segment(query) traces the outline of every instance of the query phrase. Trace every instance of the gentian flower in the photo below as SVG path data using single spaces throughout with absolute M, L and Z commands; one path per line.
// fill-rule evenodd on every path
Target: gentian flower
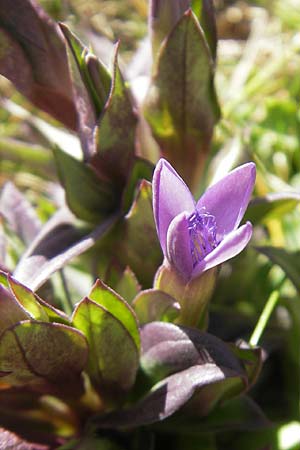
M 238 227 L 248 205 L 255 181 L 256 171 L 254 163 L 247 163 L 233 170 L 222 179 L 207 189 L 200 199 L 196 202 L 186 184 L 170 164 L 165 159 L 160 159 L 155 169 L 153 179 L 153 204 L 154 216 L 159 239 L 165 259 L 164 263 L 176 269 L 183 279 L 188 282 L 208 270 L 235 256 L 243 250 L 251 238 L 252 232 L 252 226 L 250 222 Z

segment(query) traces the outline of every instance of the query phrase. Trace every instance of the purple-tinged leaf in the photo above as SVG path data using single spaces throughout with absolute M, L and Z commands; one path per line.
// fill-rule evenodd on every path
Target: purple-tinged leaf
M 0 30 L 2 46 L 0 61 L 0 73 L 13 82 L 17 89 L 35 105 L 47 112 L 68 127 L 75 130 L 77 126 L 77 116 L 73 100 L 71 83 L 68 68 L 65 46 L 58 27 L 42 9 L 35 0 L 14 0 L 13 8 L 10 0 L 0 0 Z
M 52 390 L 60 392 L 72 390 L 76 386 L 81 387 L 80 374 L 85 367 L 87 361 L 88 349 L 86 339 L 80 331 L 62 324 L 55 324 L 25 320 L 5 330 L 2 334 L 0 340 L 0 371 L 2 374 L 2 381 L 10 384 L 14 386 L 22 386 L 26 385 L 42 391 Z
M 206 399 L 205 391 L 206 387 L 213 386 L 217 392 L 222 382 L 229 389 L 238 383 L 242 383 L 240 375 L 236 372 L 230 369 L 210 363 L 193 366 L 185 370 L 169 376 L 154 386 L 148 394 L 134 406 L 125 410 L 120 410 L 102 417 L 95 418 L 94 421 L 101 427 L 107 428 L 114 427 L 136 427 L 150 424 L 161 421 L 172 415 L 182 407 L 192 398 L 196 392 L 198 395 L 203 394 L 203 412 L 207 413 L 209 408 L 210 399 Z
M 49 321 L 48 316 L 46 312 L 38 300 L 38 297 L 28 288 L 17 281 L 12 277 L 8 275 L 8 282 L 11 290 L 14 295 L 18 301 L 30 316 L 31 319 L 47 322 Z
M 14 277 L 28 287 L 31 288 L 37 275 L 39 275 L 44 264 L 55 256 L 61 253 L 72 244 L 80 240 L 82 233 L 74 227 L 75 220 L 73 215 L 65 208 L 63 208 L 55 213 L 43 226 L 23 255 L 18 264 L 14 272 Z
M 111 82 L 111 77 L 104 65 L 91 53 L 69 29 L 65 24 L 60 24 L 61 29 L 66 39 L 69 49 L 68 56 L 70 69 L 73 85 L 75 102 L 77 107 L 79 123 L 79 133 L 86 161 L 96 152 L 95 136 L 94 132 L 99 118 L 109 94 Z
M 107 310 L 115 319 L 119 320 L 126 329 L 132 338 L 138 350 L 140 350 L 140 337 L 139 333 L 137 320 L 134 312 L 130 306 L 119 295 L 106 285 L 98 279 L 95 283 L 87 297 Z
M 40 230 L 42 225 L 33 208 L 22 193 L 10 182 L 7 182 L 3 187 L 0 198 L 0 215 L 4 217 L 8 225 L 20 238 L 26 245 L 30 244 Z
M 205 333 L 193 328 L 181 327 L 172 324 L 159 322 L 153 322 L 143 326 L 141 329 L 142 355 L 141 360 L 141 366 L 147 374 L 156 380 L 162 379 L 163 377 L 188 368 L 192 366 L 206 364 L 214 364 L 218 366 L 226 367 L 234 371 L 244 377 L 246 373 L 242 364 L 227 345 L 215 336 Z
M 50 450 L 50 446 L 26 441 L 12 432 L 3 428 L 0 428 L 0 448 L 4 450 L 10 450 L 8 449 L 15 450 Z
M 110 93 L 102 114 L 100 118 L 99 125 L 96 130 L 96 141 L 97 151 L 91 160 L 91 164 L 98 174 L 100 178 L 108 178 L 114 181 L 115 185 L 122 189 L 125 185 L 135 159 L 135 148 L 137 117 L 134 111 L 130 93 L 126 86 L 118 65 L 118 44 L 115 51 L 112 83 Z
M 270 246 L 256 246 L 255 249 L 260 253 L 268 257 L 273 264 L 277 264 L 285 273 L 287 277 L 291 280 L 298 292 L 300 292 L 300 251 L 292 252 L 287 250 L 283 248 L 279 248 Z
M 144 290 L 139 293 L 134 300 L 133 305 L 135 311 L 141 324 L 145 324 L 149 322 L 158 321 L 174 321 L 180 313 L 180 306 L 178 302 L 172 297 L 166 293 L 162 291 L 155 289 L 151 289 L 147 290 Z
M 178 23 L 168 37 L 161 49 L 153 75 L 153 79 L 144 104 L 144 112 L 153 134 L 160 147 L 162 155 L 173 164 L 175 168 L 185 180 L 189 180 L 189 185 L 194 189 L 198 186 L 199 180 L 210 145 L 214 125 L 219 117 L 219 110 L 213 85 L 214 65 L 210 51 L 202 30 L 195 15 L 189 10 Z
M 139 354 L 137 346 L 133 338 L 124 325 L 103 306 L 85 297 L 77 306 L 72 317 L 72 322 L 74 326 L 83 332 L 87 339 L 89 346 L 89 355 L 87 371 L 95 388 L 106 398 L 114 399 L 131 388 L 134 382 L 139 363 Z
M 8 285 L 9 286 L 13 294 L 18 301 L 22 307 L 24 307 L 27 313 L 30 314 L 30 318 L 46 322 L 50 321 L 51 322 L 62 323 L 67 325 L 71 324 L 66 314 L 59 310 L 54 307 L 43 300 L 26 286 L 20 283 L 11 276 L 7 275 Z
M 115 222 L 119 218 L 115 215 L 110 217 L 98 226 L 90 233 L 83 237 L 81 232 L 72 225 L 74 222 L 73 216 L 63 210 L 56 214 L 45 226 L 20 261 L 14 273 L 14 277 L 21 282 L 34 291 L 44 284 L 48 280 L 52 274 L 65 266 L 69 261 L 83 253 L 95 245 L 95 242 L 103 236 Z

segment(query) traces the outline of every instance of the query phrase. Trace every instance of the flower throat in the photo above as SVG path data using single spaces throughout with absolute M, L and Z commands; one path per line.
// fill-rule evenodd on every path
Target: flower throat
M 191 214 L 188 219 L 188 225 L 192 258 L 193 264 L 193 268 L 209 253 L 218 245 L 218 243 L 216 235 L 217 229 L 215 217 L 207 212 L 204 207 L 199 210 L 200 211 L 196 211 Z

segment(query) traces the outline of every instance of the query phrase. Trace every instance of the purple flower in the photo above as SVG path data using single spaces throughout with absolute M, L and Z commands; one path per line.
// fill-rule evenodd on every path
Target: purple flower
M 252 232 L 252 226 L 250 222 L 238 227 L 248 205 L 255 181 L 256 171 L 254 163 L 247 163 L 232 171 L 217 183 L 207 189 L 201 198 L 196 203 L 186 184 L 169 163 L 165 159 L 160 159 L 156 167 L 153 178 L 153 208 L 157 231 L 166 262 L 176 269 L 186 282 L 196 277 L 205 271 L 235 256 L 243 250 L 251 238 Z

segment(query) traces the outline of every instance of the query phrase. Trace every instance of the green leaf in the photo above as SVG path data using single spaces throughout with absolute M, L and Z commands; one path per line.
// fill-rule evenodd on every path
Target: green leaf
M 101 391 L 102 396 L 112 398 L 131 388 L 134 382 L 139 362 L 139 352 L 134 340 L 122 323 L 104 307 L 85 297 L 78 305 L 73 314 L 73 323 L 75 327 L 82 331 L 85 335 L 89 344 L 89 353 L 88 366 L 87 370 L 96 389 Z
M 48 322 L 49 321 L 48 316 L 46 312 L 39 302 L 36 294 L 35 294 L 29 289 L 10 276 L 8 276 L 8 281 L 11 289 L 13 293 L 19 302 L 25 309 L 30 315 L 32 319 Z
M 40 389 L 48 388 L 53 385 L 60 389 L 68 389 L 68 383 L 71 388 L 74 382 L 79 381 L 79 376 L 86 364 L 88 350 L 86 340 L 82 334 L 76 329 L 60 324 L 53 324 L 26 320 L 9 328 L 1 335 L 0 344 L 0 371 L 2 375 L 2 381 L 17 386 L 30 385 Z
M 135 152 L 135 138 L 137 119 L 133 111 L 133 108 L 128 89 L 126 87 L 117 62 L 118 47 L 117 45 L 115 54 L 112 85 L 111 90 L 97 129 L 96 136 L 97 153 L 93 157 L 91 163 L 100 174 L 105 174 L 109 179 L 113 179 L 115 184 L 123 187 L 126 182 L 129 171 L 133 163 Z
M 122 202 L 123 206 L 123 210 L 127 213 L 130 208 L 131 207 L 138 184 L 141 180 L 145 180 L 151 182 L 152 180 L 153 172 L 154 168 L 152 164 L 148 161 L 144 160 L 140 158 L 135 158 L 130 174 L 128 177 L 128 181 L 123 194 L 123 198 Z
M 210 48 L 214 60 L 216 59 L 217 47 L 217 33 L 215 16 L 214 5 L 213 0 L 191 0 L 191 4 L 193 12 L 195 13 L 205 34 L 206 39 Z
M 51 322 L 62 323 L 67 325 L 71 324 L 66 314 L 44 301 L 36 294 L 30 289 L 16 280 L 12 277 L 8 275 L 8 285 L 16 298 L 32 319 L 39 320 L 45 322 Z
M 5 287 L 6 281 L 4 281 L 4 286 L 0 283 L 0 334 L 7 328 L 23 320 L 30 319 L 30 315 L 25 309 L 17 300 L 12 294 L 9 289 Z M 1 278 L 5 279 L 2 273 Z
M 112 266 L 109 271 L 109 276 L 106 280 L 106 284 L 112 287 L 127 303 L 131 304 L 133 300 L 140 291 L 141 288 L 135 275 L 128 266 L 125 270 L 122 270 L 118 267 Z
M 172 322 L 178 317 L 180 310 L 180 305 L 174 298 L 162 291 L 154 289 L 151 289 L 140 292 L 142 293 L 138 294 L 133 303 L 134 308 L 137 315 L 141 324 L 156 321 L 168 321 Z
M 144 109 L 145 116 L 161 149 L 162 155 L 167 158 L 181 175 L 193 188 L 197 187 L 198 182 L 211 141 L 214 125 L 219 118 L 219 110 L 213 85 L 214 65 L 210 51 L 202 30 L 195 15 L 189 10 L 178 23 L 168 37 L 161 49 L 149 91 L 145 100 Z
M 288 251 L 283 248 L 280 248 L 268 246 L 256 246 L 255 249 L 266 256 L 275 264 L 279 265 L 286 275 L 292 282 L 300 294 L 300 251 L 292 252 Z
M 147 287 L 152 285 L 154 275 L 162 259 L 162 255 L 154 222 L 152 206 L 152 193 L 151 184 L 143 179 L 140 184 L 134 201 L 122 225 L 120 243 L 119 241 L 117 257 L 125 267 L 129 265 L 142 285 Z
M 68 205 L 74 214 L 79 218 L 88 222 L 94 223 L 98 223 L 115 209 L 117 205 L 116 197 L 113 186 L 109 183 L 99 179 L 92 169 L 82 161 L 79 161 L 56 147 L 54 153 L 60 179 L 65 188 Z
M 130 306 L 115 292 L 103 283 L 98 279 L 87 297 L 106 309 L 109 313 L 121 322 L 128 332 L 134 341 L 136 346 L 139 351 L 140 347 L 140 339 L 137 321 L 134 313 Z

